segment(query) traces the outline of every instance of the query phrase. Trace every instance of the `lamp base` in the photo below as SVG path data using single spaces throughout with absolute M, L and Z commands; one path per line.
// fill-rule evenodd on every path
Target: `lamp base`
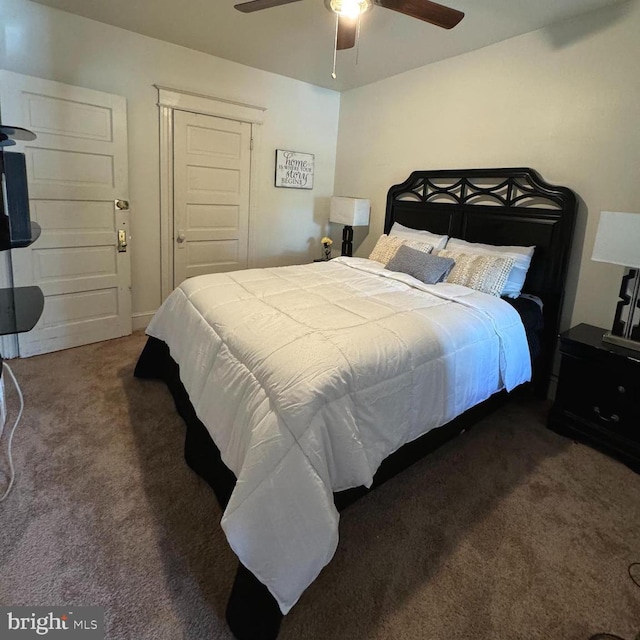
M 603 337 L 603 341 L 636 350 L 640 350 L 640 269 L 629 269 L 627 273 L 623 276 L 619 294 L 620 299 L 617 306 L 612 330 Z
M 352 257 L 353 245 L 352 243 L 353 239 L 353 227 L 349 225 L 345 225 L 343 229 L 342 242 L 341 252 L 342 256 Z
M 602 336 L 602 341 L 611 344 L 640 352 L 640 342 L 635 340 L 626 338 L 612 334 L 613 333 L 608 332 Z

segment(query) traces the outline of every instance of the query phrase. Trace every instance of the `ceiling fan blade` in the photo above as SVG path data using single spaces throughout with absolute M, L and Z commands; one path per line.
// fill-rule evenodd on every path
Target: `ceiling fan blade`
M 234 8 L 242 12 L 247 13 L 253 12 L 278 6 L 300 1 L 301 0 L 254 0 L 234 5 Z
M 337 50 L 343 50 L 353 48 L 356 42 L 357 24 L 357 20 L 340 16 L 338 19 Z
M 462 12 L 439 4 L 430 0 L 373 0 L 375 5 L 384 7 L 427 22 L 446 29 L 450 29 L 454 27 L 461 21 L 465 14 Z

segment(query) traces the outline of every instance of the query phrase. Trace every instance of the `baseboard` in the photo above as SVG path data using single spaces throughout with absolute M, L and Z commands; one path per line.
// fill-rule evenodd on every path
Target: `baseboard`
M 0 336 L 0 355 L 2 359 L 7 360 L 19 357 L 18 344 L 18 336 L 15 334 Z
M 139 330 L 145 330 L 151 320 L 155 314 L 155 311 L 151 311 L 149 312 L 139 312 L 132 314 L 132 327 L 134 331 Z

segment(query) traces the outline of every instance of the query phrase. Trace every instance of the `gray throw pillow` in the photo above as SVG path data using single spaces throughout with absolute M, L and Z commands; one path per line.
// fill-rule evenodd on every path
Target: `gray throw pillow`
M 396 253 L 386 266 L 386 269 L 406 273 L 427 284 L 435 284 L 444 280 L 452 269 L 455 263 L 453 259 L 445 257 L 441 257 L 411 248 L 404 245 L 399 247 Z

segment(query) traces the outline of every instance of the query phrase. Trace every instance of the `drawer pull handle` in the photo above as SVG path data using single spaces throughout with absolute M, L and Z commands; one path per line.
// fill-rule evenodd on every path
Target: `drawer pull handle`
M 601 415 L 601 412 L 599 407 L 598 406 L 594 406 L 593 410 L 598 416 L 602 421 L 609 423 L 609 422 L 618 423 L 620 419 L 618 415 L 617 414 L 613 414 L 608 418 L 605 417 Z

